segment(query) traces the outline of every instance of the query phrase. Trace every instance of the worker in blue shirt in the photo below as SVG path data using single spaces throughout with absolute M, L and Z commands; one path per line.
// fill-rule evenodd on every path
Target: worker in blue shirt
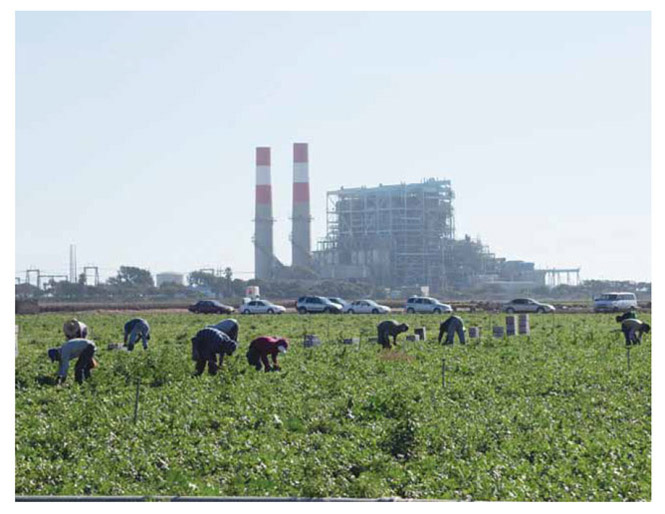
M 68 340 L 60 348 L 52 348 L 48 350 L 48 356 L 52 362 L 58 361 L 60 363 L 58 371 L 57 383 L 63 383 L 66 379 L 70 360 L 78 357 L 75 367 L 75 379 L 77 383 L 81 384 L 84 379 L 90 378 L 90 370 L 97 366 L 94 356 L 96 348 L 94 343 L 90 340 L 78 338 Z
M 439 332 L 438 341 L 440 344 L 444 334 L 446 334 L 446 339 L 444 343 L 446 345 L 452 345 L 454 342 L 454 336 L 457 334 L 462 345 L 466 343 L 465 339 L 464 326 L 463 320 L 459 317 L 452 314 L 450 317 L 440 324 L 440 328 Z
M 217 329 L 208 327 L 199 331 L 192 340 L 192 357 L 196 362 L 195 375 L 202 375 L 207 362 L 209 375 L 216 375 L 218 368 L 222 366 L 224 355 L 232 355 L 237 348 L 238 344 L 225 333 Z M 219 366 L 217 363 L 217 355 L 219 355 Z
M 145 351 L 148 349 L 148 342 L 150 339 L 150 327 L 147 321 L 141 318 L 134 318 L 124 324 L 124 341 L 127 346 L 129 351 L 133 351 L 135 343 L 139 340 L 141 340 Z

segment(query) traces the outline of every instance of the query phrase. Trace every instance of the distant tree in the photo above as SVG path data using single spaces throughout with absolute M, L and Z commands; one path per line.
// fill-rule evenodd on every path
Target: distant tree
M 126 266 L 121 266 L 116 277 L 109 278 L 108 283 L 111 285 L 127 285 L 141 288 L 154 287 L 154 282 L 150 271 L 136 267 Z

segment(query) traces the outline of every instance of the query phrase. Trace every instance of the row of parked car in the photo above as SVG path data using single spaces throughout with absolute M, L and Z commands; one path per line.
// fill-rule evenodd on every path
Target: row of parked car
M 303 296 L 296 301 L 296 309 L 298 313 L 365 314 L 386 314 L 393 311 L 390 307 L 382 305 L 371 299 L 362 299 L 349 302 L 339 297 Z M 618 311 L 637 307 L 637 303 L 634 293 L 610 293 L 594 299 L 594 311 Z M 453 308 L 449 305 L 441 302 L 435 298 L 414 296 L 407 300 L 403 310 L 407 313 L 421 313 L 444 314 L 453 312 Z M 556 311 L 554 306 L 528 298 L 517 298 L 503 305 L 502 310 L 507 313 L 551 313 Z M 255 299 L 243 303 L 238 310 L 240 314 L 280 314 L 286 312 L 286 308 L 264 299 Z M 189 307 L 190 312 L 228 314 L 236 310 L 232 307 L 213 300 L 202 300 Z

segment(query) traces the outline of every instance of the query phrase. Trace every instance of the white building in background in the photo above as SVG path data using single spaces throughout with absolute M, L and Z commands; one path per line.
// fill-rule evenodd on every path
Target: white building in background
M 165 272 L 156 274 L 156 284 L 159 288 L 162 284 L 169 283 L 173 283 L 179 285 L 184 285 L 184 274 L 180 273 L 172 272 Z

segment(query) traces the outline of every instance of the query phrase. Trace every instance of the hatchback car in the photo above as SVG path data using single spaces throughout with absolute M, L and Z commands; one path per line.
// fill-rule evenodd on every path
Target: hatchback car
M 553 305 L 542 303 L 529 298 L 523 298 L 519 299 L 515 299 L 503 305 L 502 310 L 507 313 L 550 313 L 556 310 Z
M 228 314 L 234 312 L 234 308 L 230 306 L 222 304 L 220 302 L 213 300 L 202 300 L 188 307 L 188 311 L 195 313 L 203 313 Z
M 287 311 L 283 306 L 274 304 L 266 300 L 252 300 L 242 305 L 240 309 L 240 314 L 281 314 Z
M 316 296 L 304 296 L 299 298 L 296 303 L 296 308 L 299 314 L 312 313 L 331 313 L 338 314 L 342 312 L 342 307 L 338 304 L 334 303 L 327 298 Z
M 404 308 L 406 313 L 429 313 L 440 314 L 453 312 L 452 306 L 445 304 L 434 298 L 414 296 L 408 299 Z
M 391 312 L 391 308 L 385 305 L 381 305 L 374 301 L 369 299 L 365 299 L 363 300 L 357 300 L 352 302 L 345 308 L 345 312 L 349 314 L 385 314 Z

